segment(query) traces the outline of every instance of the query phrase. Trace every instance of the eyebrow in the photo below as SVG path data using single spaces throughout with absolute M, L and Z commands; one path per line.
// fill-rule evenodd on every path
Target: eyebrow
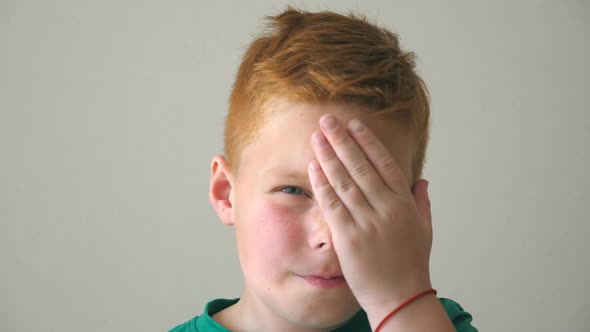
M 297 171 L 292 170 L 284 171 L 277 168 L 271 168 L 264 171 L 262 175 L 268 176 L 273 175 L 271 176 L 276 176 L 280 177 L 297 179 L 304 180 L 309 180 L 308 175 L 307 173 L 304 173 Z

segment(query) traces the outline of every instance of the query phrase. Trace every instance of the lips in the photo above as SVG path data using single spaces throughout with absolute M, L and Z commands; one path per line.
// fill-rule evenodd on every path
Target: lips
M 322 289 L 331 289 L 341 287 L 346 285 L 346 281 L 340 268 L 336 266 L 336 268 L 317 270 L 313 272 L 300 275 L 307 283 L 315 287 Z
M 309 275 L 304 277 L 309 278 L 316 278 L 328 280 L 331 279 L 339 278 L 343 278 L 343 275 L 341 274 L 316 274 L 314 275 Z
M 340 287 L 346 285 L 346 281 L 344 277 L 340 275 L 321 275 L 317 276 L 304 276 L 303 279 L 313 286 L 318 287 L 324 289 L 328 289 Z
M 301 276 L 308 277 L 319 278 L 329 280 L 327 279 L 339 278 L 343 278 L 343 274 L 342 270 L 338 267 L 333 268 L 317 270 L 314 272 L 304 274 Z

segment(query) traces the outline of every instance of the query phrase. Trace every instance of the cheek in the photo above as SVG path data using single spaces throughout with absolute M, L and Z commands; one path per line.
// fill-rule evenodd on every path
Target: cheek
M 270 264 L 279 264 L 279 262 L 289 262 L 297 253 L 303 244 L 304 236 L 302 224 L 303 215 L 301 210 L 281 205 L 271 202 L 267 202 L 257 207 L 248 218 L 248 251 L 263 263 Z

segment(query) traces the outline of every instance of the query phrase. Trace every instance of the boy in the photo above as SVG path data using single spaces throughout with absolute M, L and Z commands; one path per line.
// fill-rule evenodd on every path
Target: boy
M 472 317 L 452 300 L 438 298 L 430 282 L 429 261 L 432 239 L 431 215 L 426 180 L 420 179 L 429 137 L 429 105 L 425 85 L 416 73 L 413 54 L 401 51 L 396 35 L 353 15 L 345 16 L 329 12 L 309 13 L 289 7 L 285 12 L 269 18 L 271 30 L 251 44 L 242 61 L 231 95 L 225 131 L 225 156 L 214 156 L 211 167 L 210 200 L 222 223 L 235 227 L 238 252 L 244 277 L 244 289 L 240 299 L 219 299 L 209 302 L 201 315 L 170 330 L 176 332 L 239 331 L 342 331 L 477 331 L 470 324 Z

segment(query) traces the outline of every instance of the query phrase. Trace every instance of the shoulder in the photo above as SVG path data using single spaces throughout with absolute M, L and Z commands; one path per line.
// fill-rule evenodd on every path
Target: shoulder
M 192 319 L 184 323 L 180 324 L 168 331 L 170 332 L 198 332 L 197 326 L 196 321 L 197 323 L 198 316 L 197 316 Z
M 462 306 L 458 303 L 450 299 L 446 298 L 439 298 L 439 301 L 443 306 L 454 326 L 457 332 L 478 332 L 476 328 L 471 325 L 473 318 L 471 314 L 464 310 Z
M 207 303 L 201 315 L 197 316 L 186 322 L 176 326 L 168 331 L 171 332 L 227 332 L 227 330 L 211 317 L 212 316 L 236 303 L 239 299 L 238 297 L 234 299 L 216 299 Z

